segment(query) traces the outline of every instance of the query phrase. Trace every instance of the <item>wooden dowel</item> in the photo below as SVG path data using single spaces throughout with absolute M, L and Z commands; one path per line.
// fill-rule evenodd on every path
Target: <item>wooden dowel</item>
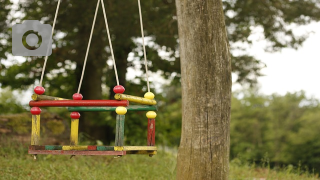
M 139 103 L 140 104 L 151 105 L 155 105 L 157 104 L 155 100 L 152 100 L 145 98 L 134 96 L 123 94 L 115 94 L 115 99 L 120 100 L 127 100 L 131 102 Z
M 147 141 L 147 145 L 150 146 L 155 146 L 155 119 L 148 119 L 148 130 Z
M 60 101 L 52 100 L 45 100 L 41 101 L 30 101 L 29 104 L 30 107 L 69 107 L 90 106 L 125 106 L 125 107 L 129 105 L 129 102 L 126 100 L 121 101 L 113 100 L 58 100 Z
M 70 144 L 71 146 L 78 145 L 78 133 L 79 123 L 79 119 L 71 119 L 71 125 L 70 140 Z
M 32 115 L 32 125 L 31 140 L 31 145 L 39 145 L 40 141 L 40 115 Z
M 117 115 L 116 120 L 116 131 L 115 146 L 124 146 L 124 127 L 125 119 L 125 115 Z
M 116 107 L 68 107 L 68 111 L 72 112 L 77 111 L 75 112 L 80 112 L 84 111 L 91 112 L 108 111 L 115 111 Z M 157 107 L 156 106 L 142 105 L 129 105 L 127 108 L 128 111 L 157 111 Z
M 67 99 L 66 99 L 58 97 L 49 96 L 43 95 L 34 94 L 31 96 L 32 100 L 36 101 L 43 100 L 69 100 Z

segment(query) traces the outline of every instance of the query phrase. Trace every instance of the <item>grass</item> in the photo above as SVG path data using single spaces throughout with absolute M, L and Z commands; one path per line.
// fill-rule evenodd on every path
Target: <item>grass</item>
M 115 180 L 119 179 L 124 180 L 141 180 L 145 179 L 156 180 L 166 180 L 175 179 L 176 171 L 176 156 L 172 153 L 161 151 L 156 155 L 151 158 L 146 155 L 128 155 L 120 158 L 116 158 L 109 156 L 76 156 L 70 159 L 70 156 L 44 155 L 39 155 L 36 161 L 32 156 L 27 154 L 27 146 L 17 143 L 12 142 L 0 137 L 0 179 L 4 179 L 8 180 L 13 179 L 55 179 L 59 180 L 74 179 L 102 179 Z M 244 164 L 237 159 L 230 162 L 230 172 L 229 179 L 234 180 L 274 180 L 278 179 L 285 180 L 314 180 L 319 178 L 315 175 L 307 173 L 302 173 L 300 169 L 294 169 L 291 165 L 279 171 L 272 170 L 268 167 L 262 168 L 255 167 L 254 165 Z

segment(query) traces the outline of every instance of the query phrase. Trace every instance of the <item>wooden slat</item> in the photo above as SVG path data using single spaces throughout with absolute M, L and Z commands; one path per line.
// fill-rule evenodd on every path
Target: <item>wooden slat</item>
M 114 146 L 97 146 L 97 151 L 114 151 Z
M 71 125 L 70 140 L 70 145 L 73 146 L 78 145 L 78 133 L 79 123 L 79 119 L 71 119 Z
M 116 111 L 114 110 L 118 107 L 68 107 L 68 111 L 73 112 L 83 112 L 81 111 L 92 112 L 109 111 Z M 127 108 L 128 111 L 157 111 L 157 107 L 156 106 L 144 105 L 129 105 Z
M 29 149 L 34 150 L 45 150 L 45 146 L 37 145 L 31 145 L 30 144 Z
M 39 145 L 40 141 L 40 115 L 32 115 L 32 125 L 31 140 L 31 145 Z
M 68 151 L 71 150 L 88 150 L 88 146 L 62 146 L 62 150 Z
M 60 101 L 52 100 L 45 100 L 41 101 L 30 101 L 29 104 L 30 107 L 70 107 L 89 106 L 123 106 L 127 107 L 129 104 L 130 103 L 126 100 L 121 101 L 115 100 L 58 100 Z
M 137 151 L 141 150 L 150 151 L 156 151 L 157 149 L 157 147 L 155 146 L 124 146 L 123 149 L 125 151 Z
M 62 146 L 58 145 L 46 145 L 45 148 L 45 150 L 62 150 Z
M 124 127 L 125 119 L 125 115 L 117 115 L 116 118 L 116 131 L 115 146 L 123 146 L 124 144 Z
M 28 152 L 30 154 L 45 154 L 62 155 L 117 155 L 119 156 L 126 155 L 126 152 L 124 151 L 88 151 L 72 150 L 68 151 L 60 150 L 35 150 L 29 149 Z
M 31 96 L 32 100 L 36 101 L 43 100 L 69 100 L 67 99 L 66 99 L 58 97 L 49 96 L 43 95 L 34 94 Z
M 115 99 L 120 100 L 127 100 L 131 102 L 139 103 L 140 104 L 151 105 L 155 105 L 158 103 L 154 100 L 152 100 L 140 97 L 134 96 L 123 94 L 117 94 L 113 97 L 115 97 Z
M 148 119 L 148 128 L 147 141 L 147 145 L 150 146 L 155 146 L 155 119 Z
M 97 146 L 89 145 L 88 148 L 88 150 L 97 150 Z

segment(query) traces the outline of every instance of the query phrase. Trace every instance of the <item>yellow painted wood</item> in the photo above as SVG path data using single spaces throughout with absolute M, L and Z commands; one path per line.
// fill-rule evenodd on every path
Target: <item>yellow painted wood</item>
M 114 146 L 114 151 L 123 151 L 124 149 L 124 147 L 122 146 Z
M 35 101 L 42 100 L 69 100 L 67 99 L 66 99 L 58 97 L 49 96 L 43 95 L 34 94 L 30 97 Z
M 71 119 L 71 126 L 70 141 L 70 145 L 78 145 L 78 133 L 79 123 L 79 119 Z
M 156 118 L 157 115 L 156 112 L 152 111 L 148 111 L 146 114 L 146 115 L 148 119 L 152 119 Z
M 145 92 L 144 98 L 148 99 L 152 99 L 150 100 L 154 99 L 155 95 L 151 92 L 147 92 L 146 94 Z
M 39 145 L 40 141 L 40 115 L 32 115 L 32 125 L 31 140 L 31 145 Z
M 127 113 L 127 109 L 124 107 L 120 106 L 116 108 L 116 113 L 119 115 L 125 115 Z
M 115 97 L 115 99 L 120 100 L 127 100 L 131 102 L 134 102 L 147 105 L 155 105 L 158 103 L 154 100 L 153 100 L 145 98 L 134 96 L 123 94 L 117 94 L 113 97 Z
M 125 146 L 123 147 L 124 151 L 137 151 L 141 150 L 144 151 L 142 150 L 147 151 L 156 151 L 157 149 L 157 147 L 155 146 Z
M 62 146 L 62 150 L 88 150 L 88 146 Z
M 143 154 L 156 155 L 157 153 L 157 151 L 149 151 L 139 150 L 137 151 L 128 151 L 125 153 L 130 154 Z

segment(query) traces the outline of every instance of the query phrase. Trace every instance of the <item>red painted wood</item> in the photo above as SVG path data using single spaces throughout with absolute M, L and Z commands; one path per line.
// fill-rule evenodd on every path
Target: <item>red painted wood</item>
M 155 119 L 148 119 L 148 130 L 147 145 L 150 146 L 155 146 Z
M 40 115 L 41 113 L 41 109 L 38 107 L 32 107 L 30 111 L 32 115 Z
M 89 106 L 125 106 L 125 107 L 129 105 L 129 101 L 125 100 L 120 101 L 116 100 L 61 100 L 57 101 L 51 100 L 44 100 L 40 101 L 30 101 L 29 104 L 30 107 L 70 107 Z
M 45 150 L 45 146 L 39 145 L 30 145 L 29 148 L 29 150 Z
M 69 151 L 59 150 L 35 150 L 29 149 L 28 152 L 28 154 L 44 154 L 61 155 L 121 155 L 126 155 L 126 151 L 87 151 L 73 150 Z
M 97 146 L 95 146 L 89 145 L 88 148 L 88 150 L 97 150 Z
M 40 95 L 44 94 L 45 90 L 42 86 L 37 86 L 34 88 L 34 92 L 39 95 Z

